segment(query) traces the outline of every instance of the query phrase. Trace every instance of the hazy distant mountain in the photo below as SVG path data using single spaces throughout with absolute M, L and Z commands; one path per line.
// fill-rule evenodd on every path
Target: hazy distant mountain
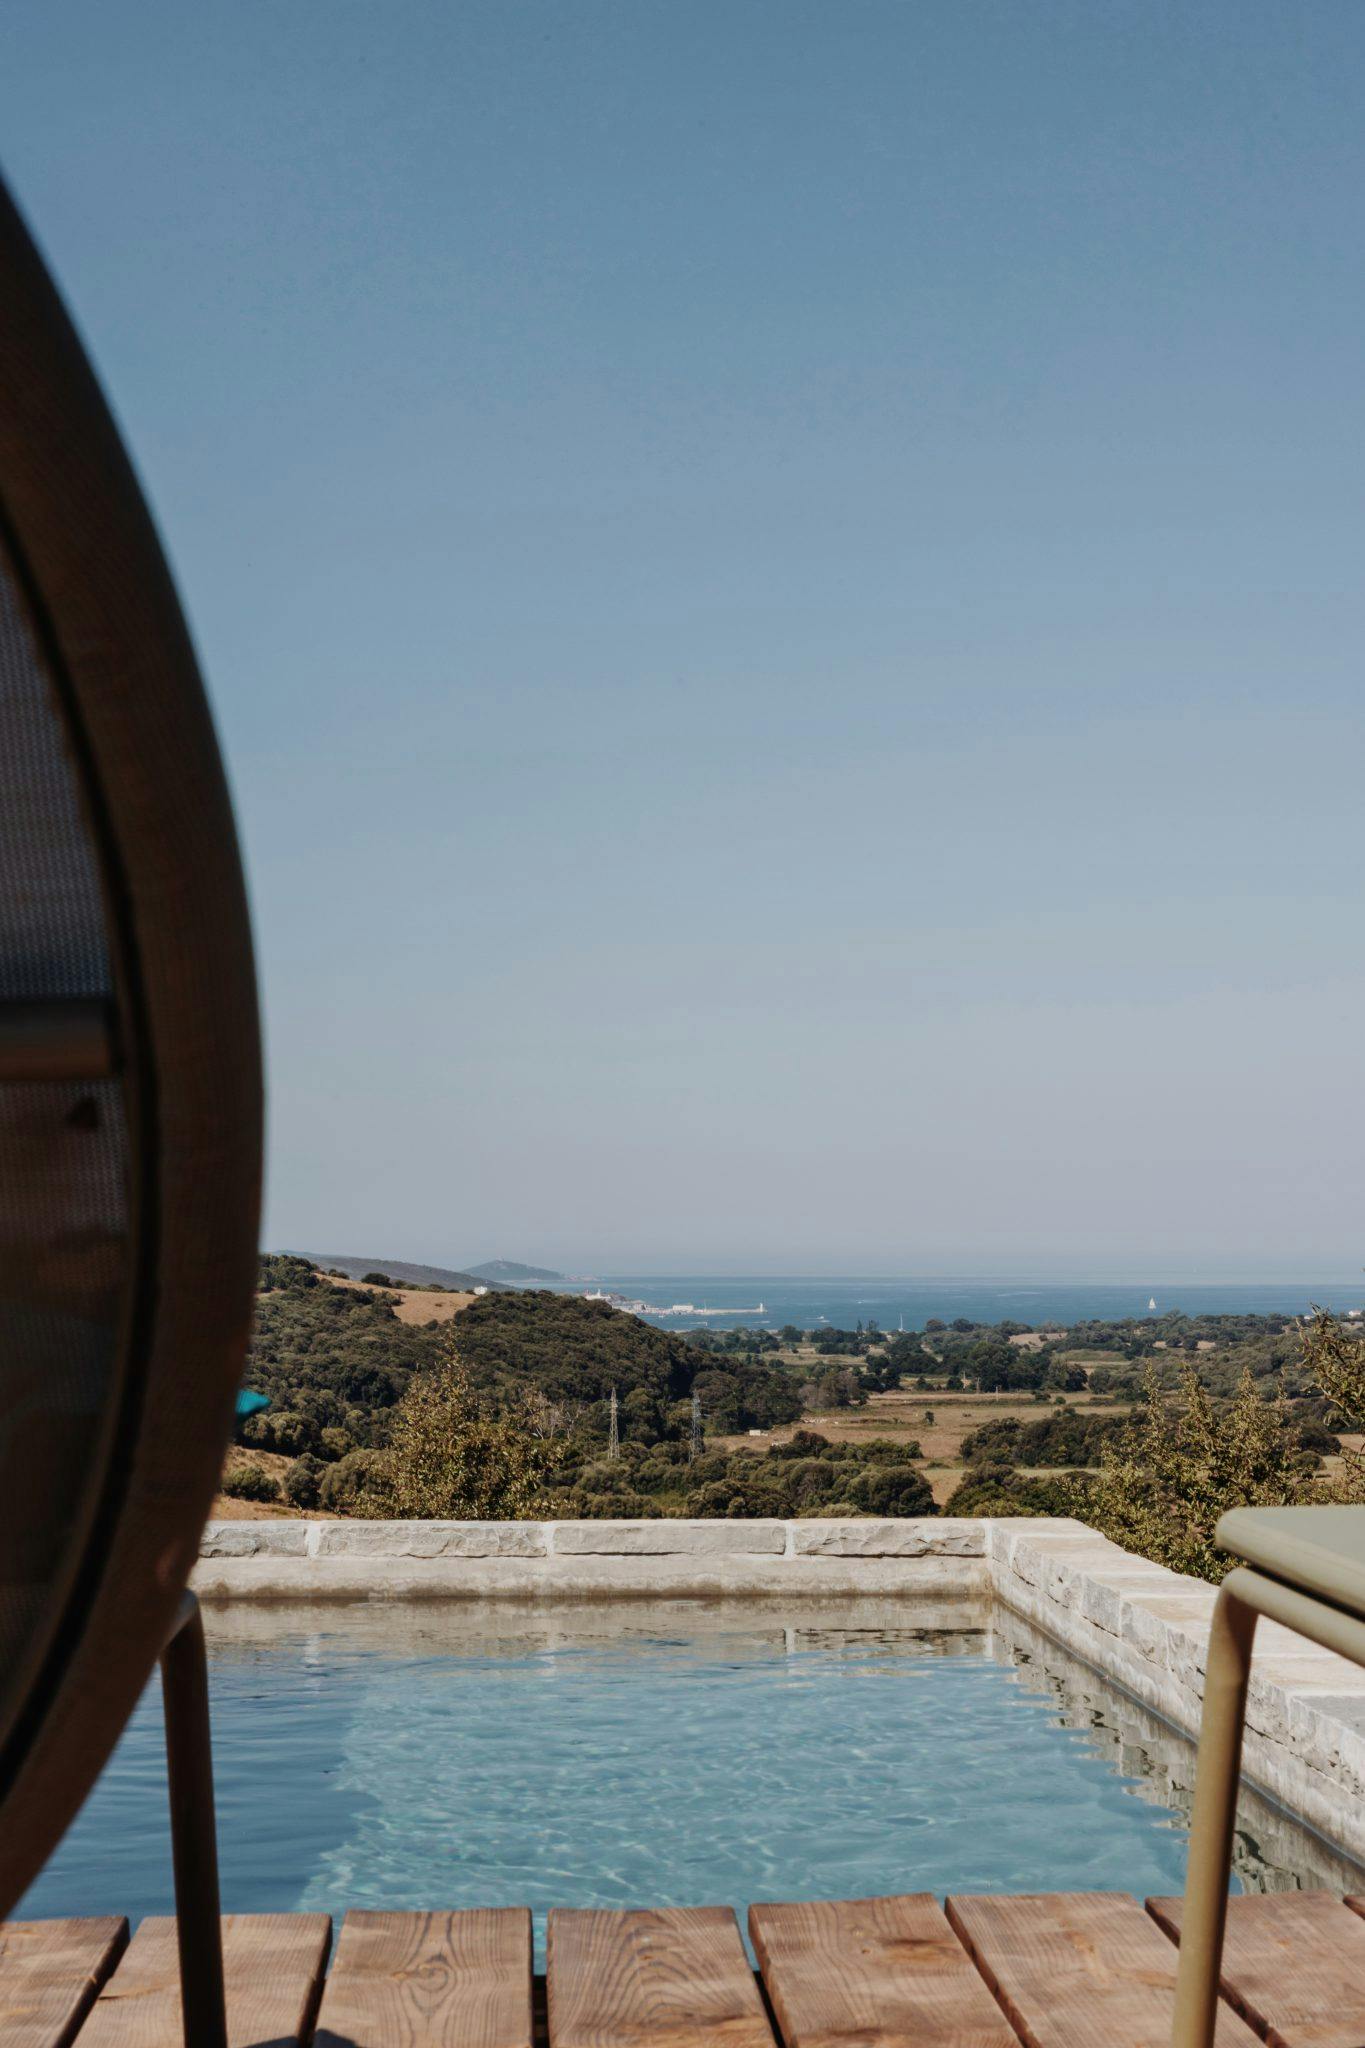
M 359 1279 L 372 1272 L 382 1272 L 396 1283 L 416 1288 L 437 1286 L 467 1290 L 483 1285 L 509 1285 L 485 1274 L 441 1268 L 437 1266 L 368 1255 L 363 1257 L 331 1254 L 307 1254 L 321 1269 L 334 1268 L 352 1278 Z
M 567 1276 L 554 1270 L 503 1259 L 494 1259 L 469 1269 L 479 1280 L 488 1284 L 510 1286 L 544 1285 L 564 1282 Z

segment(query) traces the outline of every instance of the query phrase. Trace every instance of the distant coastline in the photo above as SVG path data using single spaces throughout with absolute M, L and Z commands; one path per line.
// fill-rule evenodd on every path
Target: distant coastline
M 1365 1307 L 1365 1275 L 1334 1282 L 1164 1282 L 1158 1273 L 1142 1283 L 1104 1284 L 884 1278 L 806 1279 L 757 1274 L 725 1277 L 677 1274 L 609 1274 L 566 1291 L 585 1293 L 593 1289 L 649 1304 L 693 1303 L 699 1312 L 693 1317 L 645 1313 L 645 1319 L 676 1331 L 693 1325 L 717 1328 L 748 1327 L 851 1328 L 874 1321 L 883 1330 L 922 1328 L 930 1317 L 949 1322 L 961 1317 L 986 1325 L 1008 1320 L 1033 1326 L 1049 1321 L 1068 1326 L 1087 1320 L 1113 1321 L 1171 1314 L 1306 1314 L 1315 1303 L 1342 1313 Z
M 557 1293 L 614 1298 L 614 1304 L 663 1328 L 845 1328 L 874 1322 L 883 1330 L 922 1328 L 931 1317 L 947 1322 L 964 1317 L 974 1323 L 1073 1324 L 1084 1320 L 1116 1321 L 1174 1314 L 1305 1314 L 1315 1304 L 1343 1313 L 1365 1308 L 1365 1274 L 1333 1281 L 1166 1281 L 1159 1276 L 1125 1283 L 931 1277 L 845 1277 L 607 1272 L 582 1277 L 502 1259 L 464 1268 L 448 1268 L 403 1260 L 314 1254 L 323 1270 L 336 1266 L 358 1280 L 374 1268 L 401 1285 L 476 1288 L 544 1288 Z

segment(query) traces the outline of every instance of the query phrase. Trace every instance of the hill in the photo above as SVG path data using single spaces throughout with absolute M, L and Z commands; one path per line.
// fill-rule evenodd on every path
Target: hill
M 1091 1498 L 1106 1447 L 1116 1439 L 1151 1370 L 1169 1391 L 1191 1367 L 1221 1413 L 1242 1394 L 1244 1370 L 1271 1396 L 1286 1395 L 1281 1452 L 1297 1469 L 1339 1459 L 1338 1418 L 1305 1373 L 1296 1326 L 1284 1317 L 1170 1317 L 1031 1332 L 1024 1324 L 929 1323 L 920 1332 L 753 1330 L 666 1332 L 600 1300 L 486 1279 L 479 1293 L 454 1270 L 354 1259 L 360 1279 L 340 1278 L 299 1257 L 264 1257 L 247 1386 L 270 1396 L 271 1407 L 243 1422 L 227 1485 L 247 1509 L 259 1501 L 283 1511 L 371 1512 L 398 1402 L 454 1349 L 469 1375 L 474 1419 L 491 1418 L 539 1444 L 546 1464 L 543 1512 L 560 1516 L 877 1514 L 1074 1512 Z M 365 1274 L 441 1276 L 446 1284 L 423 1288 L 367 1282 Z M 479 1272 L 519 1270 L 498 1260 Z
M 351 1279 L 362 1279 L 373 1273 L 382 1274 L 395 1283 L 416 1288 L 444 1287 L 471 1292 L 478 1286 L 501 1284 L 481 1270 L 458 1270 L 373 1256 L 302 1254 L 307 1262 L 324 1272 L 335 1269 Z
M 458 1311 L 459 1351 L 478 1389 L 504 1403 L 536 1398 L 563 1411 L 591 1435 L 605 1440 L 609 1397 L 617 1392 L 621 1440 L 645 1443 L 687 1435 L 691 1393 L 699 1392 L 710 1428 L 729 1433 L 796 1420 L 802 1408 L 794 1376 L 765 1360 L 737 1355 L 720 1358 L 601 1302 L 548 1292 L 501 1289 L 470 1298 Z M 431 1317 L 418 1323 L 403 1311 L 413 1296 L 335 1281 L 303 1258 L 270 1254 L 263 1259 L 256 1324 L 245 1384 L 270 1396 L 272 1407 L 247 1427 L 247 1440 L 286 1453 L 339 1457 L 351 1448 L 383 1445 L 392 1409 L 405 1391 L 411 1374 L 439 1359 L 450 1337 L 433 1302 Z
M 516 1286 L 550 1285 L 565 1283 L 568 1277 L 554 1270 L 503 1259 L 494 1259 L 468 1269 L 476 1278 L 489 1284 Z

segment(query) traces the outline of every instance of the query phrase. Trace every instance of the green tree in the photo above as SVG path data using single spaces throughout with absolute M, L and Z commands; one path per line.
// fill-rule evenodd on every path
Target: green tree
M 304 1453 L 294 1460 L 285 1472 L 282 1483 L 282 1490 L 285 1500 L 293 1507 L 306 1511 L 318 1505 L 321 1479 L 327 1468 L 323 1461 L 310 1453 Z
M 922 1474 L 907 1463 L 870 1466 L 858 1473 L 849 1486 L 848 1499 L 856 1508 L 873 1515 L 899 1517 L 919 1517 L 936 1515 L 938 1511 L 929 1482 Z
M 242 1463 L 224 1476 L 221 1490 L 228 1497 L 259 1502 L 277 1502 L 280 1496 L 279 1487 L 275 1479 L 260 1465 L 253 1463 Z
M 1258 1392 L 1249 1370 L 1244 1371 L 1231 1402 L 1220 1416 L 1192 1363 L 1181 1367 L 1179 1393 L 1166 1394 L 1154 1370 L 1145 1375 L 1143 1409 L 1102 1447 L 1099 1474 L 1078 1498 L 1074 1511 L 1124 1547 L 1180 1571 L 1218 1582 L 1231 1566 L 1212 1541 L 1215 1524 L 1223 1512 L 1236 1506 L 1294 1504 L 1308 1497 L 1311 1485 L 1302 1449 L 1282 1394 L 1267 1399 Z
M 1301 1363 L 1307 1381 L 1328 1401 L 1331 1424 L 1355 1434 L 1365 1432 L 1365 1337 L 1326 1310 L 1315 1308 L 1309 1321 L 1301 1328 Z M 1365 1502 L 1365 1460 L 1360 1451 L 1342 1443 L 1338 1470 L 1320 1484 L 1320 1498 L 1351 1504 Z
M 452 1341 L 439 1366 L 416 1374 L 395 1413 L 387 1452 L 381 1454 L 361 1504 L 363 1513 L 394 1519 L 513 1520 L 535 1517 L 544 1507 L 550 1448 L 512 1415 L 497 1412 L 473 1394 L 467 1372 Z

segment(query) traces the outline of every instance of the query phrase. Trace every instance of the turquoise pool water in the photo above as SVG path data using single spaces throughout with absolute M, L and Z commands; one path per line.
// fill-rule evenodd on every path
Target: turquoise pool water
M 1093 1706 L 1065 1726 L 1056 1693 L 985 1631 L 915 1627 L 824 1630 L 743 1620 L 601 1630 L 482 1634 L 435 1620 L 360 1631 L 339 1617 L 301 1628 L 283 1615 L 213 1644 L 212 1683 L 224 1908 L 231 1910 L 442 1906 L 731 1902 L 908 1891 L 1096 1889 L 1170 1893 L 1184 1882 L 1185 1828 L 1140 1776 L 1117 1772 Z M 159 1699 L 149 1692 L 85 1812 L 23 1905 L 27 1915 L 166 1912 L 172 1905 Z

